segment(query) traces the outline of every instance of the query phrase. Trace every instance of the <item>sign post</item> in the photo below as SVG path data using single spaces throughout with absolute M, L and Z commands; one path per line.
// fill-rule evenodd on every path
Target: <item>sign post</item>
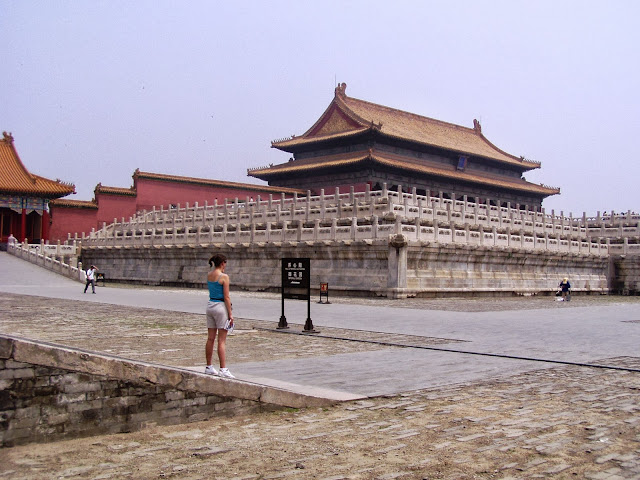
M 282 278 L 281 288 L 282 296 L 282 312 L 277 329 L 284 329 L 288 327 L 284 311 L 284 298 L 303 300 L 307 300 L 307 318 L 304 327 L 303 333 L 319 333 L 314 329 L 310 315 L 310 258 L 282 258 Z

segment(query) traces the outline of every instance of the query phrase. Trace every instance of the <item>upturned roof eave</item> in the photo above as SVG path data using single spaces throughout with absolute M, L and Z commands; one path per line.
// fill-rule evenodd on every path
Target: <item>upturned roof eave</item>
M 13 163 L 18 170 L 12 173 L 17 173 L 21 178 L 13 178 L 14 185 L 0 187 L 0 193 L 8 195 L 30 196 L 32 197 L 50 199 L 60 198 L 70 194 L 76 193 L 74 184 L 70 183 L 66 183 L 59 180 L 53 180 L 31 173 L 26 167 L 22 161 L 15 147 L 13 136 L 9 133 L 3 131 L 3 137 L 0 141 L 8 148 L 8 156 L 3 154 L 3 158 Z
M 371 130 L 371 127 L 362 127 L 362 128 L 354 130 L 319 137 L 305 138 L 303 136 L 275 142 L 272 142 L 271 147 L 290 153 L 295 153 L 306 150 L 309 146 L 330 143 L 334 141 L 356 137 L 365 133 Z

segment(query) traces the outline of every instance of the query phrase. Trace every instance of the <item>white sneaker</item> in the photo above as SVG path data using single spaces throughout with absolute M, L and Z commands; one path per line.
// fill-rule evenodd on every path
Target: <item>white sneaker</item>
M 206 374 L 213 375 L 218 375 L 218 373 L 213 366 L 206 366 L 205 369 L 204 373 Z
M 219 374 L 220 376 L 228 378 L 233 378 L 231 379 L 237 378 L 227 369 L 229 368 L 221 368 Z

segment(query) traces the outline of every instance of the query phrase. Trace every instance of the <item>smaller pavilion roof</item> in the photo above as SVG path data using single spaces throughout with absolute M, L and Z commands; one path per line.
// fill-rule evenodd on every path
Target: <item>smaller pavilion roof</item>
M 57 180 L 52 180 L 30 173 L 21 161 L 15 148 L 13 136 L 9 133 L 3 131 L 3 137 L 0 141 L 0 193 L 12 195 L 28 195 L 37 197 L 52 198 L 57 198 L 75 193 L 75 185 Z

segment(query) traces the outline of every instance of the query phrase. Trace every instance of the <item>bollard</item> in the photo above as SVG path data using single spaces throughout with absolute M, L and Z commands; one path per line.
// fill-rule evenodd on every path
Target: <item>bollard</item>
M 321 283 L 320 286 L 320 298 L 318 303 L 323 304 L 330 304 L 329 297 L 328 283 Z M 322 298 L 323 298 L 324 295 L 326 298 L 326 302 L 323 302 Z

